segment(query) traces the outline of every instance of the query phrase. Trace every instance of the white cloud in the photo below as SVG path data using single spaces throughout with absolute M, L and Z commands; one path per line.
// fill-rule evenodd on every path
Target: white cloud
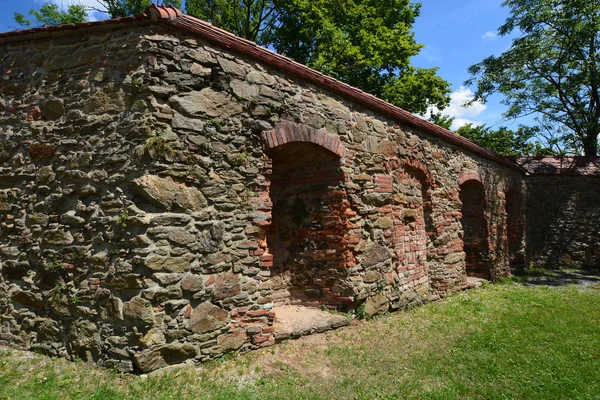
M 486 110 L 487 106 L 479 101 L 476 101 L 469 105 L 465 105 L 465 103 L 473 99 L 474 93 L 468 88 L 462 86 L 457 90 L 450 94 L 450 102 L 449 107 L 443 110 L 443 114 L 454 118 L 454 119 L 451 129 L 455 130 L 465 125 L 470 123 L 476 126 L 483 125 L 483 123 L 474 119 L 480 115 Z M 433 107 L 428 110 L 427 116 L 428 115 L 439 113 L 439 109 Z
M 458 90 L 454 91 L 450 96 L 451 99 L 449 107 L 444 112 L 444 113 L 457 118 L 460 117 L 476 117 L 486 110 L 487 106 L 481 102 L 477 101 L 465 107 L 465 103 L 473 99 L 474 93 L 468 88 L 461 86 Z
M 482 37 L 483 40 L 495 40 L 498 36 L 499 35 L 495 32 L 491 31 L 487 31 Z
M 457 118 L 455 119 L 454 119 L 452 124 L 451 127 L 452 130 L 456 130 L 466 125 L 470 124 L 474 126 L 478 126 L 483 125 L 483 123 L 478 121 L 471 120 L 466 118 Z

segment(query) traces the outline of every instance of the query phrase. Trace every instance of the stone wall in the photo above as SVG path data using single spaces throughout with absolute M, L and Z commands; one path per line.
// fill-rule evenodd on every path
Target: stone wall
M 504 193 L 511 188 L 522 192 L 522 174 L 310 84 L 290 74 L 265 67 L 261 62 L 205 42 L 200 37 L 165 29 L 140 19 L 123 26 L 112 25 L 0 40 L 0 254 L 0 342 L 61 356 L 78 357 L 127 371 L 146 371 L 189 360 L 204 361 L 233 350 L 242 351 L 276 343 L 273 323 L 278 305 L 295 304 L 326 307 L 350 312 L 364 304 L 379 312 L 413 306 L 466 287 L 466 275 L 459 185 L 469 177 L 478 177 L 486 194 L 482 210 L 488 234 L 483 246 L 490 278 L 510 274 Z
M 527 178 L 527 205 L 526 209 L 527 221 L 527 254 L 530 265 L 535 267 L 556 269 L 563 268 L 600 269 L 600 158 L 546 157 L 524 157 L 517 160 L 532 176 Z

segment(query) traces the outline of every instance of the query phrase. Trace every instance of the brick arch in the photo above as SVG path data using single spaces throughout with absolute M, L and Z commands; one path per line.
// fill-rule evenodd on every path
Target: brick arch
M 461 185 L 468 181 L 472 180 L 476 181 L 480 183 L 485 187 L 486 186 L 483 180 L 477 171 L 465 171 L 459 176 L 458 180 L 458 184 Z
M 463 250 L 466 254 L 465 265 L 466 276 L 483 278 L 488 279 L 492 279 L 492 270 L 489 263 L 490 251 L 490 236 L 489 223 L 487 215 L 488 209 L 488 202 L 486 194 L 486 186 L 478 173 L 474 171 L 466 171 L 461 174 L 458 180 L 459 186 L 459 197 L 461 204 L 461 217 L 460 221 L 463 229 Z
M 277 124 L 274 130 L 263 133 L 263 140 L 268 151 L 284 144 L 301 142 L 308 143 L 312 143 L 320 146 L 342 158 L 346 155 L 346 151 L 341 141 L 336 137 L 328 134 L 326 128 L 315 129 L 305 125 L 286 122 Z
M 430 189 L 435 189 L 435 182 L 430 172 L 428 167 L 423 163 L 417 160 L 411 159 L 394 159 L 387 164 L 387 168 L 388 172 L 398 171 L 396 170 L 402 169 L 408 173 L 413 175 L 417 177 L 422 183 L 427 192 Z

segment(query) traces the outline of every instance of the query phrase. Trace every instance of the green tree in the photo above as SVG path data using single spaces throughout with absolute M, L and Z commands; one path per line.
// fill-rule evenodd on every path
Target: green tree
M 445 114 L 441 111 L 440 111 L 436 113 L 433 112 L 430 114 L 429 121 L 448 130 L 450 130 L 455 118 L 451 116 Z
M 278 12 L 272 1 L 268 0 L 186 0 L 186 13 L 210 22 L 215 26 L 220 27 L 246 39 L 261 43 L 265 43 L 264 33 L 270 33 L 275 23 Z
M 538 133 L 538 128 L 527 127 L 522 125 L 515 131 L 502 127 L 495 129 L 490 128 L 483 125 L 479 126 L 475 126 L 472 124 L 467 124 L 456 130 L 457 134 L 466 138 L 503 156 L 538 155 L 549 155 L 554 153 L 551 149 L 543 145 L 538 141 L 533 140 Z
M 510 15 L 497 32 L 503 36 L 515 33 L 520 35 L 513 40 L 510 48 L 499 56 L 491 56 L 468 68 L 472 77 L 465 83 L 476 87 L 475 100 L 485 101 L 491 94 L 498 93 L 504 96 L 503 103 L 509 107 L 504 117 L 511 118 L 533 115 L 539 126 L 539 132 L 543 132 L 553 140 L 558 140 L 567 151 L 592 156 L 598 155 L 598 136 L 600 132 L 600 85 L 598 44 L 600 40 L 600 2 L 595 0 L 505 0 L 503 6 L 510 7 Z
M 85 6 L 81 5 L 70 5 L 66 11 L 62 11 L 57 4 L 45 3 L 47 4 L 42 5 L 39 10 L 31 9 L 28 14 L 33 17 L 33 21 L 20 13 L 14 13 L 15 22 L 25 27 L 36 26 L 34 27 L 49 26 L 72 23 L 78 23 L 87 21 L 87 10 Z
M 142 14 L 146 8 L 153 3 L 160 5 L 171 5 L 177 8 L 181 8 L 182 0 L 161 0 L 157 1 L 147 0 L 98 0 L 102 7 L 103 8 L 92 8 L 93 10 L 109 14 L 110 18 L 117 18 Z
M 84 5 L 70 5 L 65 12 L 57 4 L 47 3 L 43 4 L 38 10 L 31 9 L 29 15 L 33 16 L 34 21 L 27 18 L 22 14 L 18 13 L 14 13 L 15 22 L 25 27 L 34 26 L 50 26 L 71 23 L 87 22 L 88 18 L 88 11 L 92 10 L 108 14 L 112 18 L 116 18 L 141 14 L 144 12 L 145 8 L 154 2 L 160 5 L 171 5 L 180 9 L 183 0 L 161 0 L 157 1 L 147 0 L 98 0 L 101 8 L 91 7 L 87 7 Z
M 204 0 L 188 0 L 186 12 L 267 47 L 272 47 L 278 52 L 294 60 L 381 98 L 414 113 L 424 114 L 431 105 L 441 109 L 448 105 L 450 89 L 448 82 L 436 75 L 437 69 L 416 68 L 410 65 L 410 58 L 417 55 L 423 46 L 417 43 L 411 30 L 420 10 L 420 3 L 412 3 L 407 0 Z
M 448 82 L 436 75 L 437 69 L 416 68 L 410 65 L 410 58 L 417 55 L 423 46 L 417 43 L 411 29 L 420 12 L 420 3 L 412 3 L 408 0 L 282 0 L 276 3 L 280 9 L 278 23 L 272 31 L 271 44 L 279 52 L 299 62 L 392 103 L 414 113 L 424 114 L 430 105 L 442 109 L 449 104 L 450 88 Z

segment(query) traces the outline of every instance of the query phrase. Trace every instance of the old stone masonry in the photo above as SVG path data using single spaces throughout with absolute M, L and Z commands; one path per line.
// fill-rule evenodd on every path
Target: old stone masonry
M 495 279 L 523 268 L 530 259 L 526 249 L 527 173 L 521 166 L 389 104 L 171 8 L 151 6 L 142 16 L 82 24 L 0 33 L 0 343 L 70 358 L 80 358 L 125 371 L 142 372 L 184 362 L 203 362 L 229 352 L 259 348 L 296 335 L 347 325 L 348 319 L 331 313 L 311 329 L 293 332 L 277 325 L 288 306 L 373 314 L 415 306 L 467 287 L 467 276 Z M 598 250 L 598 244 L 563 249 L 565 255 L 587 259 Z M 597 202 L 588 202 L 589 220 L 598 226 Z M 538 231 L 548 216 L 536 214 L 532 221 Z M 599 187 L 597 178 L 587 176 L 586 188 Z M 544 177 L 538 174 L 534 187 L 541 188 Z M 536 250 L 547 239 L 536 236 Z

